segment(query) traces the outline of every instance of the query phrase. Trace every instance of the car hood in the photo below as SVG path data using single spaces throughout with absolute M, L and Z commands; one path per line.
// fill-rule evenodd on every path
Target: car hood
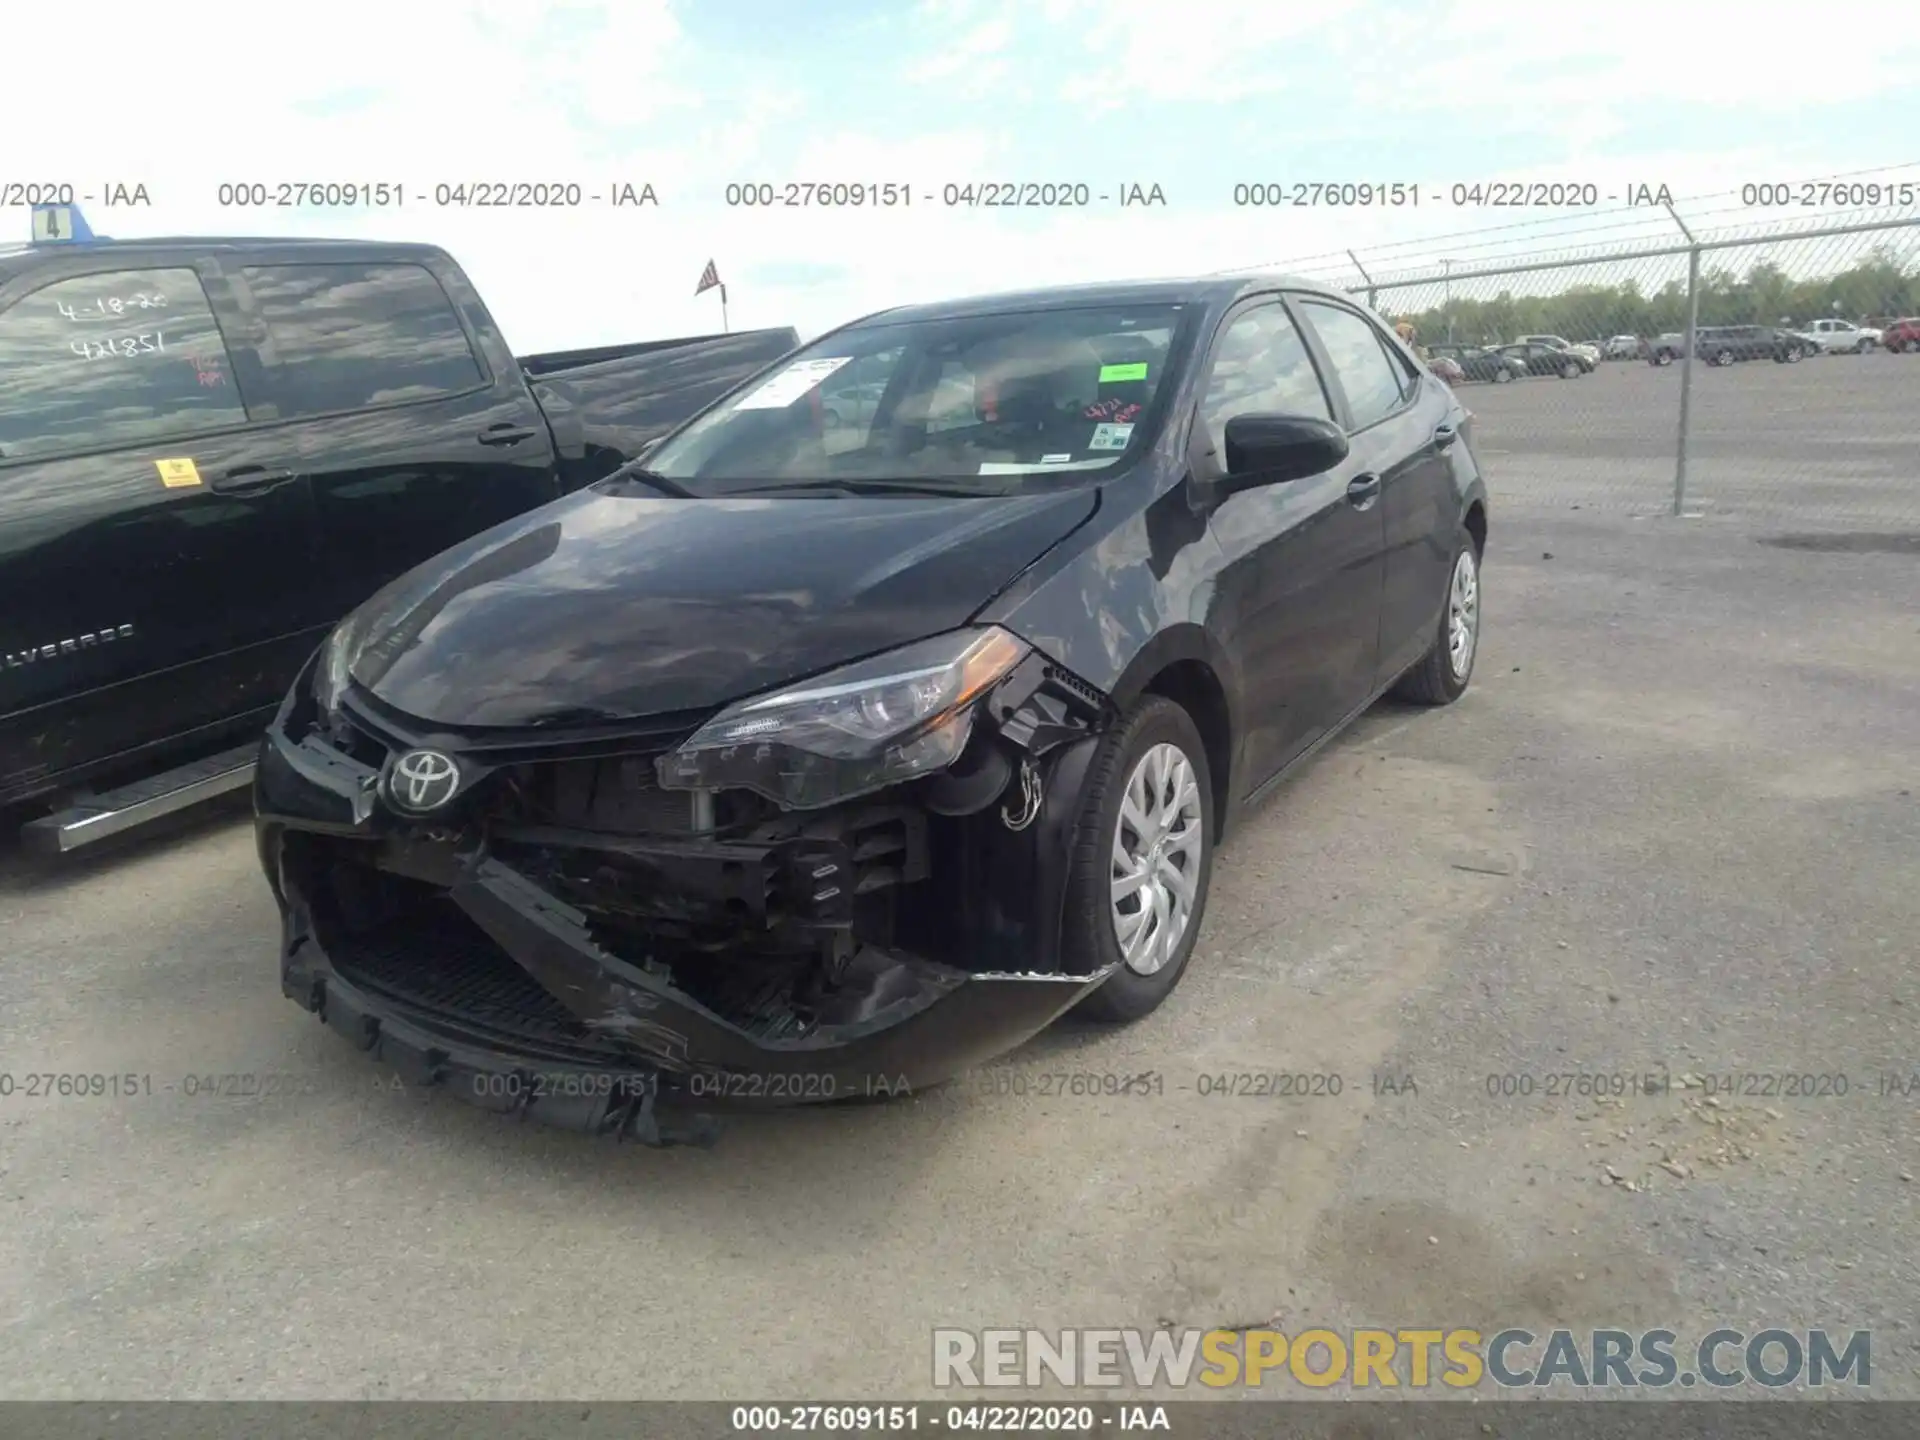
M 384 703 L 417 720 L 453 726 L 517 726 L 629 718 L 713 707 L 962 624 L 1015 577 L 1094 513 L 1098 494 L 1092 488 L 1030 495 L 963 498 L 893 496 L 678 499 L 584 491 L 485 532 L 405 574 L 353 612 L 343 638 L 353 681 Z

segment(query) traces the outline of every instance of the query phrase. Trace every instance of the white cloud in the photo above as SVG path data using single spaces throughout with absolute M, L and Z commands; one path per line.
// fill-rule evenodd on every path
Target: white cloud
M 1721 0 L 1618 0 L 1575 8 L 1459 0 L 1442 9 L 1380 0 L 1303 5 L 1234 0 L 931 0 L 816 48 L 757 57 L 702 48 L 706 0 L 336 0 L 311 17 L 233 0 L 203 0 L 188 23 L 155 23 L 145 1 L 103 0 L 88 8 L 23 3 L 6 23 L 9 53 L 42 57 L 8 76 L 16 121 L 0 140 L 0 175 L 147 183 L 152 211 L 88 211 L 104 233 L 321 233 L 432 241 L 456 254 L 523 351 L 694 332 L 718 326 L 718 297 L 691 295 L 706 260 L 719 262 L 735 327 L 788 324 L 812 331 L 887 304 L 1043 284 L 1312 260 L 1346 276 L 1350 248 L 1375 267 L 1674 236 L 1663 211 L 1620 216 L 1455 209 L 1233 209 L 1221 167 L 1251 179 L 1334 179 L 1326 155 L 1364 153 L 1378 180 L 1530 179 L 1665 184 L 1679 197 L 1726 192 L 1743 181 L 1855 170 L 1897 137 L 1920 51 L 1908 4 L 1871 0 L 1848 8 L 1845 57 L 1808 59 L 1807 25 L 1771 25 Z M 1163 183 L 1168 211 L 988 212 L 940 205 L 942 183 L 1081 178 Z M 432 184 L 489 179 L 653 183 L 659 210 L 471 211 L 432 205 Z M 221 209 L 217 185 L 238 180 L 395 181 L 416 188 L 400 212 L 307 214 Z M 741 211 L 720 203 L 727 181 L 912 181 L 916 199 L 907 210 Z M 1798 115 L 1836 97 L 1870 97 L 1886 107 L 1886 131 L 1836 145 L 1808 137 Z M 1508 137 L 1554 163 L 1477 175 L 1438 172 L 1433 157 Z M 1716 149 L 1688 133 L 1707 104 L 1739 124 L 1739 146 Z M 1159 175 L 1138 158 L 1149 141 L 1194 160 Z M 1621 151 L 1653 115 L 1668 129 L 1657 150 Z

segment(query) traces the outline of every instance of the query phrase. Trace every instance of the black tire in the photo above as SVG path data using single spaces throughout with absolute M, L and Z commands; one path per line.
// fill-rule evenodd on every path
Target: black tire
M 1804 350 L 1797 346 L 1790 346 L 1784 352 L 1782 358 L 1785 363 L 1799 363 L 1804 357 Z
M 1090 974 L 1111 965 L 1118 967 L 1110 978 L 1076 1006 L 1076 1012 L 1094 1020 L 1125 1024 L 1148 1015 L 1170 995 L 1183 975 L 1204 922 L 1212 866 L 1215 825 L 1214 800 L 1207 754 L 1197 727 L 1184 709 L 1163 697 L 1145 696 L 1114 729 L 1105 734 L 1088 770 L 1081 810 L 1073 835 L 1063 913 L 1062 955 L 1068 973 Z M 1143 975 L 1127 967 L 1116 936 L 1112 910 L 1114 844 L 1127 782 L 1137 764 L 1153 746 L 1169 743 L 1181 750 L 1193 770 L 1200 796 L 1201 856 L 1194 873 L 1194 899 L 1186 926 L 1171 958 L 1155 972 Z
M 1711 363 L 1718 367 L 1725 367 L 1733 364 L 1735 357 L 1731 351 L 1723 349 L 1718 351 L 1713 355 Z
M 1578 378 L 1584 374 L 1584 368 L 1576 362 L 1570 361 L 1563 364 L 1559 372 L 1563 379 L 1571 379 Z
M 1447 593 L 1444 597 L 1433 643 L 1424 657 L 1399 678 L 1392 692 L 1395 698 L 1419 704 L 1438 706 L 1451 704 L 1463 694 L 1470 684 L 1479 646 L 1479 549 L 1469 531 L 1463 526 L 1458 529 L 1447 572 Z M 1467 656 L 1464 675 L 1456 673 L 1450 654 L 1449 639 L 1453 583 L 1456 570 L 1463 554 L 1472 554 L 1474 562 L 1474 607 L 1473 626 L 1474 642 Z
M 1510 383 L 1514 377 L 1509 367 L 1502 366 L 1494 371 L 1492 378 L 1493 383 Z
M 1869 339 L 1860 342 L 1856 347 L 1855 353 L 1862 354 L 1868 354 L 1873 352 L 1877 347 L 1876 342 Z
M 1652 358 L 1652 364 L 1662 367 L 1670 366 L 1673 362 L 1674 356 L 1670 351 L 1662 350 L 1656 352 Z

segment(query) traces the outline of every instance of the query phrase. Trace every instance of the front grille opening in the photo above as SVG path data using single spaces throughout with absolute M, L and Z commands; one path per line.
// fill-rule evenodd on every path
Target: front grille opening
M 435 886 L 337 858 L 302 887 L 312 908 L 322 947 L 343 980 L 402 1008 L 424 1024 L 449 1024 L 503 1046 L 551 1059 L 605 1061 L 626 1054 L 618 1045 L 592 1033 Z
M 402 1008 L 423 1024 L 456 1028 L 506 1048 L 546 1058 L 601 1063 L 634 1058 L 624 1046 L 589 1029 L 482 930 L 438 886 L 378 869 L 350 843 L 323 841 L 309 845 L 298 883 L 312 910 L 322 947 L 343 980 Z M 819 960 L 813 953 L 751 949 L 718 955 L 677 945 L 652 945 L 645 937 L 604 924 L 592 924 L 591 938 L 609 953 L 660 973 L 687 996 L 763 1042 L 804 1037 L 818 1026 Z

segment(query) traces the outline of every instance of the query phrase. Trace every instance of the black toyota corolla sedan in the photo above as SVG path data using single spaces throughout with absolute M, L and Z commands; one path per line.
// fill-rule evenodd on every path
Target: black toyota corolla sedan
M 698 1137 L 709 1110 L 897 1094 L 943 1081 L 1026 1040 L 1069 1010 L 1126 1022 L 1158 1007 L 1183 976 L 1204 920 L 1214 852 L 1240 815 L 1386 691 L 1442 705 L 1466 690 L 1476 653 L 1487 504 L 1465 409 L 1373 315 L 1309 281 L 1245 277 L 1067 288 L 889 310 L 847 325 L 794 352 L 681 426 L 631 468 L 449 550 L 377 593 L 337 628 L 288 695 L 262 747 L 255 792 L 259 851 L 283 917 L 284 992 L 402 1073 L 482 1106 L 656 1143 Z

